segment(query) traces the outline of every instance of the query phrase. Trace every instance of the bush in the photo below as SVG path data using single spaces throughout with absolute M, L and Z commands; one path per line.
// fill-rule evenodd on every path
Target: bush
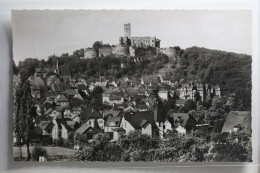
M 46 149 L 40 146 L 35 146 L 32 151 L 32 159 L 35 161 L 39 161 L 39 157 L 42 156 L 43 156 L 47 159 L 48 158 L 48 154 Z

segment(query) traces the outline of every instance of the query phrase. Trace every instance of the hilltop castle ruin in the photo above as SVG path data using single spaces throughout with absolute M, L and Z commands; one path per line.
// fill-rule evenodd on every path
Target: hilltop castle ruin
M 160 48 L 160 41 L 162 40 L 157 39 L 154 35 L 153 37 L 149 36 L 141 37 L 132 37 L 131 34 L 131 26 L 129 22 L 128 24 L 124 24 L 124 37 L 120 36 L 119 38 L 119 42 L 120 43 L 115 46 L 103 46 L 98 49 L 98 51 L 96 51 L 92 48 L 86 48 L 84 51 L 84 58 L 102 57 L 105 56 L 111 55 L 113 54 L 117 56 L 132 56 L 134 57 L 139 56 L 139 57 L 146 56 L 152 56 L 162 54 L 168 55 L 166 56 L 170 57 L 174 57 L 177 51 L 175 47 Z

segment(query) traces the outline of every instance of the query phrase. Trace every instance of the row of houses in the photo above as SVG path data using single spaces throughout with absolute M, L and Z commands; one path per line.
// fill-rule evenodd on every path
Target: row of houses
M 35 74 L 28 78 L 31 88 L 31 94 L 34 100 L 35 105 L 37 108 L 37 116 L 34 120 L 35 125 L 34 136 L 35 141 L 44 140 L 48 140 L 52 142 L 61 138 L 68 139 L 70 133 L 86 135 L 90 141 L 96 133 L 106 133 L 110 134 L 112 141 L 118 140 L 121 135 L 136 130 L 143 134 L 147 134 L 156 138 L 163 138 L 167 130 L 175 129 L 180 133 L 186 133 L 196 129 L 196 124 L 202 124 L 193 117 L 184 113 L 175 113 L 169 116 L 158 114 L 158 100 L 167 100 L 171 97 L 176 96 L 181 99 L 176 101 L 176 106 L 183 106 L 187 99 L 194 99 L 193 96 L 186 97 L 182 93 L 187 90 L 189 95 L 196 91 L 200 91 L 201 87 L 194 84 L 186 85 L 183 83 L 181 88 L 175 87 L 170 83 L 167 83 L 168 78 L 158 76 L 144 77 L 140 80 L 136 79 L 131 79 L 126 77 L 115 81 L 111 81 L 103 77 L 96 81 L 92 81 L 83 79 L 77 79 L 71 78 L 69 71 L 64 68 L 59 68 L 58 63 L 56 69 L 40 68 L 35 68 Z M 96 86 L 103 88 L 102 103 L 109 106 L 110 109 L 99 111 L 93 109 L 84 102 L 91 94 Z M 203 85 L 206 91 L 212 91 L 210 85 Z M 214 90 L 213 96 L 220 96 L 220 88 L 219 93 Z M 17 86 L 19 76 L 16 76 L 14 85 Z M 80 105 L 75 106 L 74 102 L 80 102 Z M 192 91 L 190 94 L 190 87 Z

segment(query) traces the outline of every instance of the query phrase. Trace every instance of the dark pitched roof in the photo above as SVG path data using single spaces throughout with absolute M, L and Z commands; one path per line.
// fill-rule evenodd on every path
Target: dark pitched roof
M 50 114 L 53 110 L 51 107 L 45 111 L 44 114 L 45 115 L 46 115 Z
M 230 132 L 230 130 L 233 130 L 234 126 L 241 125 L 241 126 L 245 132 L 250 133 L 251 129 L 251 120 L 252 122 L 251 112 L 249 111 L 232 111 L 227 115 L 226 120 L 224 124 L 222 129 L 222 133 L 225 132 Z
M 62 94 L 61 93 L 60 97 L 57 97 L 56 102 L 68 102 L 68 99 Z
M 53 123 L 50 121 L 43 121 L 41 122 L 39 127 L 43 130 L 47 129 L 49 127 L 50 129 L 52 125 L 53 127 Z
M 70 89 L 72 87 L 70 85 L 64 82 L 60 82 L 62 83 L 53 84 L 53 86 L 52 86 L 54 91 L 57 92 L 64 92 L 66 89 Z
M 148 123 L 154 124 L 155 122 L 154 112 L 152 111 L 144 111 L 142 112 L 129 112 L 125 113 L 124 118 L 125 116 L 125 120 L 127 120 L 135 129 L 139 129 L 143 127 L 144 123 L 143 119 L 144 120 L 146 120 L 146 122 L 150 122 Z
M 113 131 L 124 131 L 126 130 L 121 127 L 118 128 L 114 128 Z
M 91 118 L 96 118 L 94 119 L 101 118 L 102 118 L 102 115 L 97 111 L 93 110 L 90 108 L 86 108 L 82 109 L 82 110 L 79 116 L 81 120 L 81 121 L 85 121 Z
M 109 109 L 111 110 L 105 111 L 104 112 L 104 116 L 112 115 L 112 116 L 116 117 L 120 115 L 121 111 L 115 110 Z
M 121 95 L 111 94 L 109 97 L 110 100 L 121 100 L 122 96 Z
M 75 133 L 80 134 L 82 134 L 86 132 L 89 133 L 95 134 L 99 133 L 99 130 L 95 128 L 92 128 L 90 125 L 84 124 L 76 130 Z
M 49 120 L 46 116 L 42 115 L 41 116 L 37 116 L 35 119 L 35 122 L 38 124 L 43 121 L 48 121 Z
M 174 113 L 170 116 L 173 118 L 174 124 L 175 127 L 179 125 L 177 124 L 180 124 L 180 126 L 185 127 L 192 127 L 196 126 L 196 121 L 193 116 L 189 116 L 189 114 L 187 113 Z
M 91 128 L 91 126 L 86 124 L 84 124 L 78 128 L 75 132 L 75 133 L 82 134 L 90 128 Z
M 42 79 L 39 77 L 32 76 L 30 77 L 29 78 L 30 85 L 45 85 L 43 79 Z
M 138 109 L 148 109 L 149 107 L 145 104 L 137 104 L 136 107 Z
M 163 78 L 163 80 L 169 80 L 173 77 L 169 75 L 165 75 L 161 78 Z
M 72 89 L 66 89 L 65 92 L 67 96 L 73 96 L 77 93 Z
M 74 107 L 73 106 L 72 111 L 81 111 L 83 109 L 80 107 Z

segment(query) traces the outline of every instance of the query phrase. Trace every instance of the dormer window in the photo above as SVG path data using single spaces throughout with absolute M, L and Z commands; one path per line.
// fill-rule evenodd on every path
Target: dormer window
M 114 122 L 110 122 L 109 125 L 111 126 L 115 126 L 115 123 Z

